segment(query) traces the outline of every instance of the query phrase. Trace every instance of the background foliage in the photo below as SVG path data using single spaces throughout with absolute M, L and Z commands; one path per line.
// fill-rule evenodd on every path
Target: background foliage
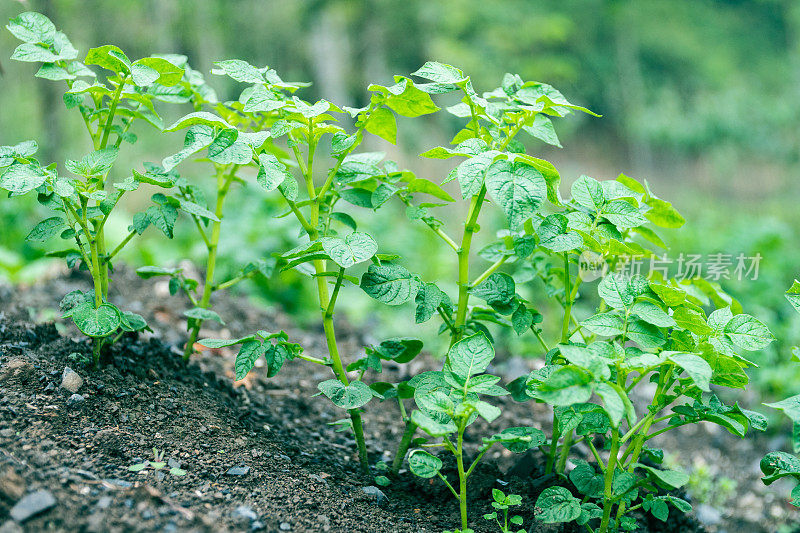
M 222 99 L 235 97 L 236 88 L 227 79 L 209 75 L 212 61 L 234 57 L 275 68 L 284 79 L 314 81 L 305 98 L 324 96 L 341 105 L 360 106 L 367 102 L 366 81 L 391 81 L 391 74 L 412 72 L 428 59 L 454 64 L 471 73 L 476 87 L 495 87 L 506 70 L 558 86 L 569 99 L 603 114 L 604 118 L 578 117 L 564 123 L 563 148 L 545 147 L 541 155 L 555 162 L 565 180 L 564 187 L 582 173 L 605 179 L 620 172 L 648 179 L 659 195 L 672 201 L 688 220 L 687 227 L 666 239 L 675 245 L 670 253 L 763 255 L 758 281 L 722 281 L 751 312 L 767 322 L 780 341 L 760 356 L 752 405 L 797 392 L 790 387 L 800 376 L 789 360 L 788 347 L 800 342 L 800 325 L 782 296 L 800 266 L 798 192 L 800 88 L 800 4 L 791 0 L 559 0 L 484 2 L 478 0 L 424 1 L 355 0 L 287 2 L 256 0 L 119 0 L 113 3 L 99 0 L 0 0 L 0 18 L 5 20 L 26 9 L 47 13 L 80 49 L 111 41 L 137 57 L 156 51 L 182 53 L 209 78 Z M 32 77 L 31 66 L 6 60 L 16 44 L 8 32 L 0 32 L 0 145 L 37 138 L 43 161 L 72 159 L 86 152 L 78 116 L 65 113 L 56 84 Z M 32 282 L 47 266 L 41 247 L 19 244 L 37 219 L 32 197 L 29 211 L 0 197 L 0 278 Z M 394 146 L 372 139 L 367 147 L 381 150 L 424 177 L 441 181 L 447 170 L 440 162 L 418 159 L 415 154 L 447 141 L 458 128 L 453 118 L 441 113 L 430 121 L 399 122 L 400 145 L 416 147 L 415 153 L 399 153 Z M 260 225 L 228 224 L 221 251 L 222 270 L 232 274 L 243 263 L 269 253 L 280 242 L 295 239 L 284 219 L 264 219 Z M 418 250 L 407 260 L 423 267 L 419 273 L 430 280 L 456 267 L 449 258 L 429 257 L 428 232 L 394 224 L 391 219 L 405 215 L 398 209 L 381 211 L 371 231 L 390 233 L 398 248 Z M 125 258 L 138 264 L 161 264 L 167 249 L 195 259 L 203 252 L 186 224 L 169 244 L 154 234 Z M 314 311 L 312 301 L 290 274 L 248 286 L 257 298 L 303 312 Z M 408 330 L 410 323 L 380 324 L 381 307 L 354 292 L 347 310 L 350 320 L 363 325 L 379 325 L 385 335 Z M 157 161 L 181 147 L 182 135 L 148 136 L 133 148 L 136 159 Z M 252 220 L 273 198 L 240 190 L 231 199 L 233 217 Z M 183 168 L 184 176 L 197 183 L 210 183 L 201 166 Z M 129 219 L 123 214 L 109 229 L 123 236 Z M 523 355 L 534 348 L 508 343 L 512 350 Z M 430 144 L 414 146 L 423 127 Z M 533 285 L 530 300 L 540 301 Z

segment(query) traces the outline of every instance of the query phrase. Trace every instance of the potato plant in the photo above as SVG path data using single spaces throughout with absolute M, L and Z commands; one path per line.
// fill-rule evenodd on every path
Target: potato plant
M 749 427 L 765 429 L 765 417 L 737 406 L 726 406 L 711 392 L 710 384 L 741 389 L 748 383 L 744 369 L 753 365 L 739 351 L 763 349 L 773 338 L 763 323 L 748 314 L 717 285 L 701 279 L 686 281 L 622 274 L 630 257 L 651 257 L 666 246 L 652 227 L 680 227 L 684 220 L 669 203 L 655 196 L 648 186 L 624 175 L 602 183 L 583 175 L 571 186 L 571 199 L 561 198 L 558 173 L 552 165 L 527 153 L 516 135 L 523 132 L 549 144 L 559 144 L 551 119 L 583 108 L 572 105 L 552 87 L 506 75 L 500 88 L 478 97 L 464 73 L 448 65 L 427 63 L 416 75 L 463 90 L 462 102 L 447 111 L 468 121 L 448 148 L 438 147 L 421 154 L 425 157 L 465 157 L 444 181 L 456 180 L 469 206 L 460 243 L 445 233 L 442 222 L 429 213 L 436 205 L 416 202 L 408 189 L 396 192 L 412 219 L 427 225 L 457 255 L 457 304 L 434 283 L 420 284 L 414 297 L 418 323 L 439 315 L 452 343 L 442 371 L 450 380 L 428 388 L 422 375 L 408 382 L 419 410 L 412 413 L 395 465 L 399 464 L 416 426 L 433 437 L 454 434 L 459 444 L 472 412 L 463 406 L 473 374 L 454 374 L 453 351 L 466 335 L 491 339 L 490 327 L 511 327 L 518 335 L 533 334 L 541 347 L 546 366 L 509 384 L 514 400 L 546 402 L 553 407 L 553 431 L 548 441 L 539 443 L 533 428 L 527 429 L 535 445 L 542 444 L 548 475 L 567 476 L 566 466 L 576 444 L 583 442 L 592 450 L 594 465 L 584 462 L 569 473 L 569 478 L 583 496 L 582 501 L 562 486 L 545 489 L 537 503 L 540 519 L 549 523 L 574 521 L 601 531 L 635 528 L 635 521 L 625 514 L 640 507 L 665 521 L 669 504 L 685 512 L 690 504 L 663 492 L 686 484 L 687 475 L 654 467 L 661 454 L 645 445 L 650 439 L 681 425 L 709 420 L 742 437 Z M 477 255 L 491 263 L 480 275 L 470 279 L 471 246 L 483 204 L 489 198 L 504 212 L 509 227 Z M 580 320 L 572 313 L 583 281 L 577 268 L 582 253 L 599 260 L 611 271 L 598 284 L 600 304 L 595 315 Z M 397 303 L 394 297 L 416 278 L 399 267 L 372 266 L 360 285 L 384 303 Z M 536 280 L 564 309 L 560 317 L 542 317 L 517 291 L 517 281 Z M 657 384 L 646 411 L 638 413 L 629 397 L 641 382 Z M 417 450 L 409 458 L 413 472 L 431 475 L 435 457 Z M 562 334 L 555 343 L 547 343 L 537 323 L 555 319 Z M 451 489 L 461 501 L 462 531 L 468 529 L 464 492 Z M 445 441 L 442 445 L 459 459 L 464 450 Z M 470 469 L 459 468 L 460 485 L 463 490 Z M 469 305 L 473 296 L 487 305 Z M 598 441 L 607 446 L 603 453 L 594 446 Z M 712 304 L 717 309 L 707 316 L 705 309 Z M 480 349 L 470 352 L 480 362 Z M 511 266 L 514 276 L 500 270 Z
M 469 532 L 467 482 L 482 458 L 497 444 L 515 453 L 541 449 L 549 482 L 536 502 L 537 518 L 546 523 L 575 523 L 591 532 L 632 531 L 638 527 L 632 511 L 646 512 L 666 521 L 671 507 L 686 513 L 691 505 L 669 492 L 687 483 L 686 473 L 662 468 L 663 451 L 650 446 L 659 435 L 684 425 L 710 421 L 743 438 L 749 429 L 764 430 L 767 419 L 736 404 L 726 405 L 711 387 L 746 388 L 751 362 L 744 353 L 762 350 L 774 339 L 768 328 L 716 284 L 700 278 L 677 279 L 665 271 L 643 276 L 633 268 L 633 258 L 654 258 L 667 246 L 654 228 L 680 228 L 685 220 L 671 204 L 655 195 L 648 184 L 622 174 L 612 181 L 579 176 L 564 199 L 556 166 L 528 152 L 525 139 L 561 146 L 552 121 L 575 112 L 598 115 L 571 103 L 552 86 L 507 73 L 498 88 L 479 94 L 466 74 L 454 66 L 429 61 L 410 76 L 395 76 L 392 85 L 369 85 L 369 103 L 361 109 L 303 100 L 296 94 L 308 84 L 286 82 L 272 69 L 234 59 L 216 62 L 215 72 L 247 85 L 236 101 L 218 102 L 214 91 L 181 55 L 153 56 L 133 61 L 112 44 L 91 49 L 82 62 L 67 38 L 39 13 L 23 13 L 7 26 L 22 43 L 11 58 L 42 64 L 36 76 L 66 82 L 65 106 L 80 111 L 93 151 L 62 166 L 74 177 L 63 176 L 57 164 L 42 166 L 33 141 L 0 147 L 0 186 L 14 196 L 36 191 L 40 202 L 57 213 L 32 229 L 29 239 L 43 241 L 58 235 L 71 247 L 51 254 L 91 273 L 94 290 L 68 294 L 61 307 L 83 333 L 95 339 L 94 360 L 98 365 L 103 345 L 127 332 L 147 328 L 144 320 L 107 302 L 113 260 L 126 245 L 152 225 L 171 239 L 179 210 L 188 215 L 206 249 L 204 280 L 191 279 L 181 270 L 147 265 L 136 270 L 143 277 L 168 276 L 171 293 L 182 292 L 191 304 L 184 358 L 190 358 L 204 320 L 223 320 L 211 307 L 212 293 L 259 273 L 272 274 L 272 262 L 246 265 L 233 279 L 217 281 L 216 268 L 226 198 L 232 186 L 253 179 L 265 193 L 281 196 L 287 210 L 267 215 L 294 217 L 300 237 L 292 250 L 274 250 L 275 271 L 301 271 L 314 283 L 328 355 L 310 356 L 284 332 L 260 331 L 239 339 L 202 339 L 199 344 L 212 348 L 240 345 L 235 362 L 236 379 L 243 379 L 263 356 L 269 378 L 294 359 L 331 368 L 332 378 L 317 384 L 318 391 L 350 416 L 336 423 L 353 432 L 362 472 L 371 472 L 361 414 L 371 400 L 396 401 L 404 427 L 390 471 L 397 477 L 406 459 L 413 475 L 440 479 L 458 501 L 461 533 Z M 420 339 L 398 336 L 364 348 L 361 358 L 341 351 L 334 318 L 343 286 L 356 285 L 370 297 L 390 307 L 414 302 L 414 322 L 440 321 L 442 367 L 396 383 L 372 379 L 387 362 L 406 364 L 422 351 Z M 366 133 L 397 143 L 397 116 L 415 118 L 442 111 L 434 100 L 448 94 L 461 100 L 445 110 L 463 123 L 448 147 L 430 147 L 421 157 L 458 161 L 445 178 L 435 181 L 420 178 L 377 152 L 358 151 Z M 390 202 L 400 203 L 409 221 L 433 232 L 454 263 L 451 280 L 425 280 L 402 264 L 401 250 L 382 250 L 391 240 L 359 230 L 368 216 Z M 115 181 L 110 176 L 122 145 L 137 141 L 129 129 L 138 119 L 166 132 L 185 130 L 183 149 Z M 495 335 L 501 330 L 529 338 L 544 366 L 503 386 L 490 371 L 495 355 Z M 146 211 L 135 214 L 127 236 L 113 247 L 106 242 L 105 225 L 124 194 L 144 184 L 161 188 Z M 549 434 L 536 427 L 494 428 L 506 395 L 516 402 L 539 402 L 553 407 Z M 215 190 L 209 205 L 202 186 L 176 174 L 177 165 L 201 152 Z M 800 479 L 800 461 L 777 451 L 762 462 L 766 484 L 787 475 Z M 484 517 L 509 532 L 508 511 L 520 498 L 494 491 L 494 512 Z M 493 203 L 506 223 L 479 251 L 475 243 Z M 191 105 L 194 110 L 164 129 L 155 102 Z M 491 428 L 473 451 L 464 435 L 479 418 Z M 800 424 L 796 397 L 773 404 Z M 463 226 L 454 237 L 443 220 L 461 207 Z M 543 316 L 531 300 L 554 300 L 561 311 Z M 441 453 L 452 454 L 457 465 L 454 477 L 442 471 Z M 786 294 L 800 311 L 800 282 Z M 458 185 L 459 202 L 441 186 L 451 181 Z M 521 526 L 521 517 L 511 516 L 511 525 Z M 103 69 L 103 82 L 90 67 Z M 592 455 L 579 455 L 579 443 Z M 633 403 L 645 396 L 646 407 Z
M 189 337 L 184 349 L 184 359 L 188 360 L 193 352 L 201 326 L 205 320 L 214 320 L 223 323 L 222 318 L 211 309 L 211 298 L 215 291 L 231 287 L 248 278 L 258 275 L 268 275 L 271 271 L 269 263 L 263 260 L 245 265 L 237 275 L 225 281 L 217 282 L 215 278 L 218 250 L 222 228 L 225 200 L 233 185 L 246 183 L 239 174 L 245 167 L 258 165 L 257 152 L 269 139 L 269 132 L 250 133 L 238 130 L 236 126 L 239 122 L 246 126 L 247 119 L 216 100 L 216 94 L 190 86 L 190 95 L 195 111 L 183 117 L 163 131 L 168 132 L 186 129 L 183 148 L 176 153 L 164 158 L 161 164 L 164 172 L 169 173 L 178 165 L 200 151 L 205 151 L 205 156 L 201 160 L 211 164 L 211 177 L 214 183 L 213 218 L 209 219 L 200 213 L 189 213 L 195 228 L 206 249 L 205 276 L 200 290 L 200 281 L 186 276 L 180 268 L 142 267 L 137 272 L 143 277 L 166 276 L 170 278 L 170 291 L 174 294 L 181 290 L 193 306 L 184 313 L 188 321 Z M 174 174 L 173 184 L 177 189 L 176 196 L 179 200 L 208 207 L 206 197 L 202 187 Z M 206 107 L 210 107 L 234 123 L 201 110 Z
M 796 507 L 800 507 L 800 460 L 797 456 L 800 452 L 800 394 L 775 402 L 764 405 L 780 410 L 792 421 L 793 428 L 792 435 L 792 454 L 780 451 L 769 452 L 762 460 L 760 466 L 764 475 L 763 482 L 768 485 L 782 478 L 790 478 L 798 482 L 792 490 L 790 495 L 792 499 L 790 503 Z M 800 314 L 800 281 L 795 280 L 792 286 L 786 291 L 785 296 L 795 310 Z M 793 347 L 792 352 L 792 361 L 800 361 L 800 347 Z
M 135 237 L 152 224 L 170 237 L 179 210 L 216 220 L 214 215 L 196 204 L 162 193 L 153 194 L 153 207 L 134 217 L 127 236 L 113 246 L 108 245 L 105 230 L 107 221 L 125 193 L 137 189 L 142 183 L 164 188 L 173 186 L 170 177 L 157 167 L 147 166 L 147 170 L 114 180 L 110 175 L 124 142 L 132 145 L 138 139 L 130 130 L 135 122 L 146 122 L 159 129 L 163 126 L 155 107 L 157 101 L 171 102 L 190 85 L 184 57 L 178 56 L 153 56 L 131 61 L 117 46 L 105 45 L 91 49 L 82 61 L 77 60 L 79 53 L 46 16 L 33 12 L 26 12 L 11 20 L 6 28 L 22 42 L 13 52 L 12 59 L 23 62 L 40 63 L 37 77 L 65 83 L 64 105 L 80 113 L 87 132 L 92 151 L 73 160 L 65 161 L 61 170 L 56 163 L 45 165 L 33 157 L 38 146 L 33 141 L 2 147 L 0 186 L 13 197 L 36 191 L 38 202 L 57 213 L 34 226 L 27 240 L 42 242 L 58 236 L 72 246 L 49 254 L 66 259 L 68 265 L 88 270 L 93 280 L 93 290 L 69 294 L 62 303 L 62 309 L 84 334 L 94 339 L 94 361 L 99 364 L 101 348 L 127 331 L 139 331 L 147 327 L 141 316 L 121 311 L 107 300 L 114 257 Z M 104 77 L 102 82 L 91 66 L 99 67 Z

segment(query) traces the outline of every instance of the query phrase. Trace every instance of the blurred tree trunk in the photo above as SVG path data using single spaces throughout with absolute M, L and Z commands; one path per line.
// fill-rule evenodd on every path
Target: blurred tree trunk
M 614 52 L 617 65 L 618 117 L 622 117 L 622 123 L 628 143 L 629 158 L 637 172 L 652 168 L 653 162 L 652 148 L 648 140 L 642 137 L 642 133 L 636 130 L 635 124 L 642 122 L 646 108 L 645 83 L 643 75 L 638 40 L 636 19 L 631 16 L 636 8 L 636 3 L 626 0 L 610 0 L 608 11 L 614 38 Z
M 185 25 L 175 25 L 174 22 L 176 20 L 179 7 L 176 0 L 151 0 L 149 6 L 152 21 L 153 21 L 151 34 L 155 39 L 148 54 L 159 53 L 172 53 L 176 51 L 177 47 L 177 38 L 175 37 L 178 32 L 185 30 Z
M 333 2 L 324 2 L 310 14 L 309 60 L 318 94 L 340 105 L 354 105 L 351 99 L 346 80 L 350 78 L 348 68 L 351 51 L 345 16 L 340 4 Z
M 45 165 L 53 161 L 62 160 L 65 154 L 65 147 L 62 146 L 63 138 L 61 129 L 62 125 L 62 116 L 63 110 L 61 85 L 54 81 L 37 79 L 37 91 L 40 101 L 41 117 L 43 137 L 40 143 L 38 156 Z M 40 12 L 53 20 L 58 20 L 58 15 L 52 0 L 42 0 L 40 7 Z

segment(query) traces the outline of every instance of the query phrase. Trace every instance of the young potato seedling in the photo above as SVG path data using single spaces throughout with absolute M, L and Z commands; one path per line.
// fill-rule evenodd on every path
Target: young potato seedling
M 144 330 L 147 326 L 141 316 L 120 310 L 107 299 L 113 260 L 130 241 L 152 224 L 170 237 L 177 209 L 197 212 L 200 207 L 160 193 L 153 195 L 154 206 L 134 217 L 127 236 L 112 248 L 107 245 L 105 228 L 109 218 L 125 193 L 137 189 L 142 182 L 165 188 L 171 187 L 159 169 L 149 168 L 145 174 L 134 171 L 133 175 L 115 182 L 109 177 L 124 142 L 135 143 L 138 137 L 129 131 L 134 122 L 145 121 L 159 129 L 163 126 L 154 106 L 155 101 L 173 101 L 173 95 L 180 91 L 185 74 L 185 59 L 180 56 L 153 56 L 132 61 L 116 46 L 106 45 L 90 49 L 83 61 L 77 60 L 78 52 L 46 16 L 33 12 L 26 12 L 10 20 L 7 29 L 22 42 L 11 55 L 14 60 L 42 64 L 35 76 L 65 83 L 64 105 L 81 113 L 93 150 L 79 159 L 65 161 L 63 168 L 72 175 L 64 175 L 55 163 L 45 166 L 33 157 L 37 149 L 36 142 L 28 141 L 12 146 L 0 147 L 0 186 L 13 197 L 36 191 L 38 201 L 56 213 L 35 226 L 26 239 L 40 243 L 56 236 L 71 243 L 73 247 L 52 252 L 48 255 L 65 258 L 69 266 L 88 270 L 93 280 L 93 291 L 70 293 L 62 302 L 62 310 L 84 334 L 94 339 L 94 362 L 98 366 L 102 347 L 109 342 L 113 342 L 126 332 Z M 98 81 L 98 75 L 90 66 L 100 67 L 105 75 L 105 82 Z

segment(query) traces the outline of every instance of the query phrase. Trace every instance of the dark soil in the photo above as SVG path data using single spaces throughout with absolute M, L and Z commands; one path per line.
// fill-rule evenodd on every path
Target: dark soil
M 439 480 L 422 480 L 405 472 L 377 496 L 372 478 L 359 474 L 353 439 L 330 424 L 344 415 L 327 401 L 313 398 L 317 382 L 330 377 L 324 368 L 293 361 L 277 377 L 267 380 L 264 368 L 256 368 L 246 380 L 232 384 L 233 349 L 206 351 L 185 366 L 178 353 L 185 325 L 180 317 L 184 302 L 166 295 L 166 289 L 118 271 L 112 301 L 144 315 L 156 333 L 123 339 L 107 353 L 100 371 L 88 365 L 92 347 L 64 322 L 34 324 L 37 319 L 52 317 L 60 296 L 87 283 L 81 274 L 61 275 L 30 288 L 0 287 L 0 532 L 35 531 L 234 531 L 438 532 L 459 524 L 456 503 Z M 481 517 L 489 508 L 491 487 L 523 495 L 523 504 L 517 511 L 533 531 L 579 531 L 535 523 L 533 505 L 542 486 L 540 457 L 533 453 L 519 457 L 499 447 L 487 456 L 470 481 L 470 523 L 477 532 L 498 531 Z M 237 335 L 259 329 L 284 329 L 313 356 L 325 352 L 321 331 L 294 330 L 286 316 L 274 309 L 259 309 L 236 297 L 222 296 L 215 309 L 229 321 L 224 330 L 203 332 L 201 336 Z M 364 415 L 371 460 L 390 461 L 401 432 L 396 404 L 374 405 Z M 56 505 L 19 525 L 8 518 L 10 509 L 23 495 L 43 489 L 55 496 Z M 504 401 L 506 425 L 541 425 L 548 418 L 545 407 Z M 151 458 L 153 447 L 165 453 L 165 459 L 188 472 L 183 476 L 128 472 L 129 466 Z M 744 523 L 739 516 L 719 524 L 728 531 L 776 531 L 778 518 L 772 508 L 764 504 L 761 521 Z M 667 524 L 650 519 L 647 531 L 702 531 L 695 521 L 672 512 Z M 60 386 L 66 365 L 82 376 L 81 401 Z M 400 378 L 399 371 L 418 372 L 436 367 L 436 361 L 421 356 L 407 368 L 385 368 L 388 380 Z M 366 339 L 342 323 L 345 353 L 355 353 Z M 469 449 L 475 450 L 483 429 L 476 423 Z

